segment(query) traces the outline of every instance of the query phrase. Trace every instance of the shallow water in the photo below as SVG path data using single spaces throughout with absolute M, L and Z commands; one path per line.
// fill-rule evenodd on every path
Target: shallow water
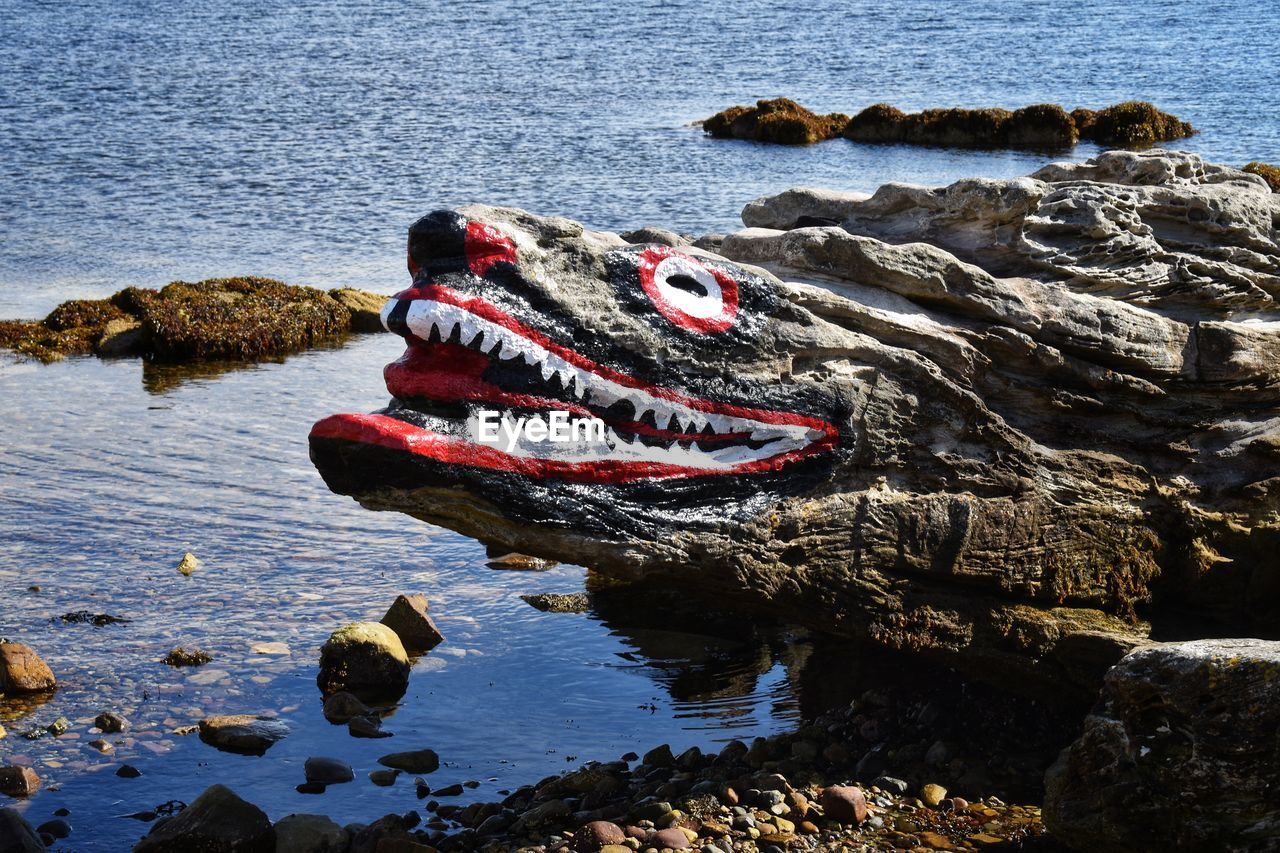
M 51 701 L 35 709 L 0 703 L 0 720 L 10 731 L 0 746 L 5 761 L 31 762 L 51 789 L 29 804 L 37 823 L 65 804 L 73 826 L 94 822 L 93 849 L 115 849 L 144 830 L 137 821 L 113 817 L 192 797 L 213 781 L 227 782 L 276 817 L 295 811 L 322 811 L 342 820 L 368 819 L 417 806 L 409 778 L 393 788 L 374 788 L 364 776 L 386 752 L 431 746 L 445 763 L 428 781 L 435 787 L 473 779 L 483 784 L 467 797 L 487 797 L 593 758 L 607 759 L 669 740 L 676 749 L 777 731 L 799 715 L 792 674 L 807 644 L 768 629 L 737 637 L 699 635 L 642 614 L 558 614 L 538 612 L 519 598 L 520 593 L 582 590 L 584 569 L 564 565 L 542 573 L 487 569 L 480 544 L 395 514 L 373 513 L 325 490 L 307 457 L 305 435 L 311 421 L 334 410 L 375 408 L 382 396 L 368 379 L 398 351 L 396 337 L 383 335 L 356 338 L 346 346 L 148 392 L 137 361 L 72 360 L 48 367 L 0 367 L 0 395 L 7 403 L 0 434 L 0 632 L 40 650 L 62 683 Z M 448 641 L 418 661 L 401 707 L 384 724 L 394 738 L 361 741 L 323 720 L 315 680 L 318 647 L 333 628 L 353 619 L 378 619 L 398 592 L 423 591 Z M 225 754 L 172 730 L 214 713 L 269 713 L 288 721 L 294 731 L 262 759 Z M 356 767 L 358 780 L 319 797 L 295 793 L 307 756 L 339 756 Z M 122 712 L 135 724 L 131 736 L 110 736 L 118 752 L 105 758 L 88 745 L 93 716 L 105 708 Z M 159 662 L 176 644 L 207 649 L 215 659 L 201 668 L 173 669 Z M 81 609 L 132 620 L 100 627 L 62 623 L 56 616 Z M 71 734 L 28 742 L 20 733 L 64 715 L 72 722 Z M 186 550 L 203 560 L 193 577 L 183 577 L 174 567 Z M 123 760 L 144 772 L 133 781 L 112 775 Z M 258 643 L 285 643 L 288 651 L 254 652 Z M 89 836 L 77 832 L 73 849 L 90 849 Z
M 1204 130 L 1178 145 L 1223 162 L 1280 161 L 1280 118 L 1267 107 L 1280 67 L 1273 41 L 1280 17 L 1274 4 L 972 2 L 734 3 L 421 4 L 333 3 L 296 11 L 276 2 L 181 4 L 74 2 L 55 4 L 0 3 L 0 317 L 39 316 L 63 299 L 219 275 L 258 274 L 326 287 L 354 285 L 390 293 L 402 285 L 405 226 L 430 209 L 473 201 L 517 205 L 616 230 L 654 223 L 692 233 L 731 230 L 745 201 L 798 184 L 870 191 L 889 179 L 939 185 L 967 175 L 1025 175 L 1050 159 L 1083 158 L 1097 152 L 978 152 L 832 142 L 799 150 L 708 139 L 690 123 L 731 104 L 788 94 L 816 109 L 853 112 L 878 100 L 909 108 L 1059 103 L 1097 108 L 1129 97 L 1152 100 Z M 542 614 L 520 601 L 520 593 L 582 589 L 584 569 L 565 565 L 542 574 L 489 571 L 479 544 L 398 515 L 370 513 L 327 491 L 306 458 L 306 429 L 323 414 L 374 409 L 386 402 L 379 371 L 400 349 L 392 336 L 374 336 L 254 368 L 187 372 L 81 358 L 46 367 L 0 358 L 0 633 L 35 645 L 63 681 L 54 699 L 37 709 L 3 706 L 0 758 L 36 765 L 49 788 L 27 805 L 34 823 L 70 807 L 73 849 L 120 850 L 146 829 L 126 815 L 225 781 L 276 817 L 297 810 L 362 821 L 416 805 L 409 779 L 382 790 L 363 778 L 384 752 L 431 746 L 446 763 L 429 782 L 481 781 L 465 798 L 484 798 L 571 766 L 668 741 L 676 748 L 771 732 L 794 723 L 807 699 L 798 675 L 811 643 L 780 628 L 716 637 L 627 613 Z M 314 680 L 318 644 L 343 621 L 378 617 L 399 591 L 425 591 L 448 642 L 420 661 L 387 741 L 356 740 L 321 718 Z M 276 713 L 294 728 L 264 759 L 227 755 L 171 731 L 213 712 Z M 343 757 L 357 769 L 357 781 L 313 798 L 294 792 L 308 755 Z M 102 709 L 124 711 L 136 727 L 106 759 L 88 746 L 90 721 Z M 215 661 L 197 670 L 173 670 L 158 661 L 179 643 L 210 649 Z M 53 617 L 81 608 L 130 618 L 124 625 L 64 625 Z M 73 725 L 63 738 L 26 741 L 19 733 L 65 715 Z M 204 561 L 191 579 L 173 569 L 188 549 Z M 122 760 L 143 770 L 139 780 L 113 776 Z M 254 652 L 261 642 L 286 643 L 288 654 Z

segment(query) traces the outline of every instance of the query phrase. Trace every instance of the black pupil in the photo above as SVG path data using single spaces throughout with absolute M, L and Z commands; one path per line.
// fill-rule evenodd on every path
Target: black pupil
M 679 274 L 668 277 L 667 284 L 673 287 L 687 292 L 700 297 L 705 297 L 708 295 L 706 287 L 691 276 Z

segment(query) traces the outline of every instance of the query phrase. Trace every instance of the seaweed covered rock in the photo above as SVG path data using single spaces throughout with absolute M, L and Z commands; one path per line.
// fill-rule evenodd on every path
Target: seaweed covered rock
M 1196 132 L 1192 125 L 1170 114 L 1161 111 L 1148 102 L 1129 101 L 1111 106 L 1099 111 L 1091 116 L 1092 120 L 1085 129 L 1080 129 L 1081 137 L 1106 146 L 1144 146 L 1191 136 Z
M 1267 182 L 1273 192 L 1280 193 L 1280 167 L 1259 162 L 1254 161 L 1247 164 L 1243 167 L 1243 171 L 1260 176 Z
M 1046 776 L 1045 824 L 1073 849 L 1105 852 L 1144 849 L 1195 850 L 1274 850 L 1280 819 L 1280 762 L 1280 643 L 1249 639 L 1221 639 L 1153 646 L 1133 652 L 1106 674 L 1100 703 L 1085 721 L 1083 735 L 1064 751 Z
M 904 141 L 907 114 L 893 106 L 881 102 L 866 108 L 852 117 L 842 132 L 843 137 L 854 141 L 873 143 L 895 143 Z
M 226 278 L 193 283 L 175 282 L 159 290 L 130 287 L 102 300 L 73 300 L 59 305 L 42 321 L 0 321 L 0 346 L 48 362 L 70 355 L 93 353 L 103 357 L 145 356 L 153 362 L 250 361 L 286 354 L 340 338 L 350 331 L 381 331 L 380 312 L 386 297 L 350 288 L 326 292 L 264 278 Z
M 755 107 L 732 107 L 704 121 L 703 126 L 707 133 L 716 137 L 740 139 L 787 145 L 806 145 L 838 137 L 848 122 L 848 116 L 841 114 L 819 115 L 789 99 L 759 100 Z
M 744 230 L 724 237 L 718 255 L 691 246 L 635 245 L 566 220 L 482 205 L 431 214 L 412 226 L 419 286 L 397 302 L 409 348 L 381 376 L 395 401 L 380 412 L 334 415 L 312 427 L 311 457 L 330 487 L 376 509 L 400 511 L 475 536 L 494 548 L 584 564 L 622 579 L 646 579 L 701 597 L 945 661 L 1025 689 L 1093 694 L 1105 670 L 1157 630 L 1210 630 L 1217 623 L 1273 634 L 1280 623 L 1280 485 L 1280 200 L 1258 177 L 1174 151 L 1113 151 L 1081 164 L 1058 164 L 1021 179 L 964 179 L 942 189 L 889 183 L 870 196 L 793 191 L 747 205 Z M 528 439 L 510 448 L 480 444 L 472 416 L 506 394 L 541 408 L 568 405 L 606 421 L 606 435 L 557 445 Z
M 1004 123 L 1002 129 L 1005 144 L 1010 147 L 1051 150 L 1069 147 L 1075 144 L 1081 136 L 1073 118 L 1060 106 L 1053 104 L 1038 104 L 1015 110 Z
M 904 121 L 903 141 L 910 144 L 982 148 L 996 148 L 1005 146 L 1004 127 L 1012 115 L 1009 111 L 997 108 L 983 109 L 932 109 L 908 115 Z

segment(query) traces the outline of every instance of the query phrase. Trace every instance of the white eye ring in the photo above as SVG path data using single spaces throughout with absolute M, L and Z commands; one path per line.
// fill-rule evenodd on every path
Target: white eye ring
M 724 298 L 722 289 L 718 281 L 706 268 L 680 256 L 671 256 L 662 260 L 654 269 L 654 282 L 660 294 L 675 308 L 692 317 L 705 320 L 720 317 L 724 310 Z M 671 285 L 670 279 L 678 276 L 690 278 L 703 288 L 704 294 L 699 294 Z

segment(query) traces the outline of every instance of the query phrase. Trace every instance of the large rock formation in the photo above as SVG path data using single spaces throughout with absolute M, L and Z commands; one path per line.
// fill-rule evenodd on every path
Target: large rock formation
M 1280 327 L 1279 199 L 1260 178 L 1182 154 L 1110 152 L 1084 164 L 1049 166 L 1027 179 L 962 181 L 941 190 L 892 183 L 871 196 L 796 189 L 746 207 L 746 230 L 722 239 L 718 254 L 691 247 L 631 244 L 567 220 L 481 206 L 426 216 L 409 231 L 413 287 L 386 305 L 384 318 L 411 346 L 384 374 L 395 402 L 381 413 L 328 417 L 311 432 L 312 457 L 330 486 L 372 508 L 402 511 L 512 550 L 585 564 L 618 576 L 664 577 L 686 589 L 895 648 L 920 651 L 1026 686 L 1095 688 L 1105 669 L 1156 631 L 1199 631 L 1214 620 L 1233 620 L 1239 632 L 1276 631 L 1280 575 L 1271 556 L 1278 546 Z M 482 441 L 477 416 L 486 408 L 521 416 L 559 410 L 603 419 L 606 435 L 567 443 Z
M 1227 638 L 1157 646 L 1133 652 L 1106 675 L 1101 702 L 1086 720 L 1082 736 L 1063 752 L 1046 776 L 1045 824 L 1074 849 L 1103 852 L 1148 849 L 1200 851 L 1277 850 L 1280 846 L 1280 681 L 1280 643 Z

